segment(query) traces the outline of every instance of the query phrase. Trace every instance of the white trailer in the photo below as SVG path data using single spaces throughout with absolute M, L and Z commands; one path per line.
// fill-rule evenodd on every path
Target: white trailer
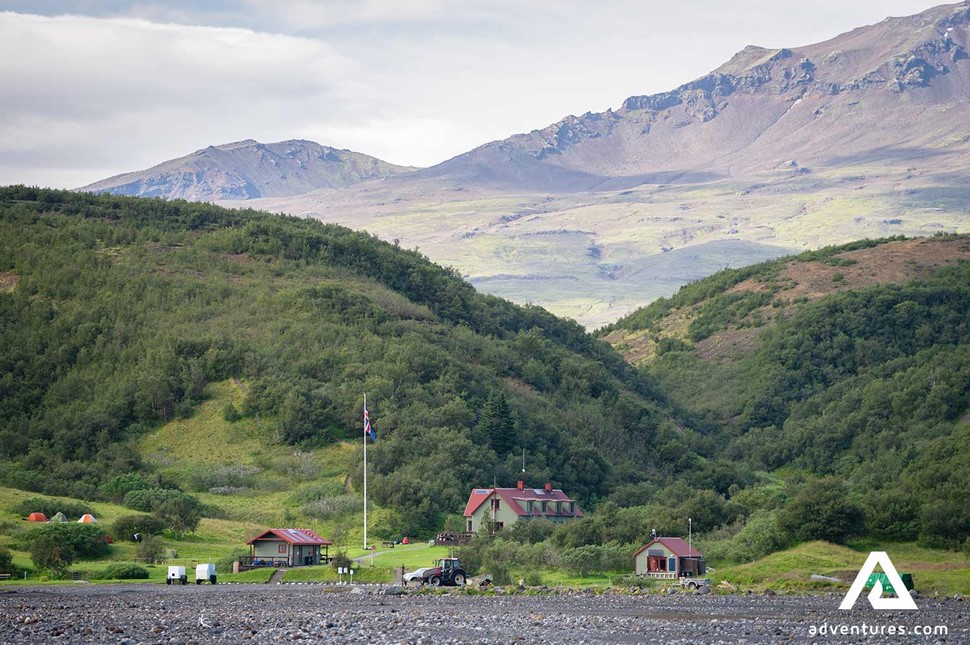
M 196 572 L 195 581 L 197 585 L 207 581 L 214 585 L 215 585 L 217 581 L 215 564 L 209 563 L 196 564 Z
M 165 584 L 171 585 L 172 584 L 180 584 L 184 585 L 187 584 L 187 578 L 185 566 L 169 566 Z

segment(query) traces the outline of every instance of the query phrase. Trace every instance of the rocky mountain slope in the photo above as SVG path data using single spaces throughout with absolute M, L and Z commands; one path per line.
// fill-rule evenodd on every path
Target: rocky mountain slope
M 181 158 L 164 162 L 149 169 L 115 176 L 81 188 L 85 191 L 132 196 L 159 197 L 192 201 L 210 201 L 290 196 L 324 188 L 342 188 L 367 180 L 378 179 L 414 170 L 394 165 L 360 153 L 337 149 L 304 140 L 294 140 L 265 144 L 249 140 L 208 147 Z
M 889 157 L 902 164 L 928 156 L 959 157 L 968 150 L 965 124 L 970 111 L 970 62 L 967 54 L 970 5 L 941 6 L 907 18 L 890 18 L 874 26 L 859 28 L 825 42 L 803 47 L 776 49 L 748 46 L 712 73 L 664 93 L 626 98 L 620 109 L 568 117 L 545 128 L 488 144 L 422 172 L 417 176 L 490 184 L 506 188 L 551 191 L 609 190 L 651 183 L 687 183 L 764 173 L 801 174 L 832 166 L 856 165 Z M 952 160 L 965 169 L 967 160 Z
M 568 117 L 545 128 L 485 145 L 431 168 L 379 183 L 369 182 L 347 189 L 255 202 L 258 206 L 352 225 L 420 249 L 437 261 L 456 267 L 481 289 L 521 302 L 534 302 L 595 328 L 715 270 L 749 264 L 797 251 L 866 238 L 970 231 L 967 187 L 970 177 L 970 61 L 967 57 L 970 4 L 964 2 L 856 29 L 823 43 L 777 50 L 750 46 L 709 74 L 662 94 L 628 97 L 617 110 Z
M 615 110 L 567 117 L 548 127 L 487 144 L 431 168 L 343 188 L 326 188 L 304 194 L 252 200 L 243 194 L 226 202 L 307 216 L 364 229 L 457 269 L 481 290 L 520 302 L 536 303 L 591 327 L 604 325 L 656 298 L 722 268 L 738 267 L 798 251 L 865 238 L 970 232 L 970 61 L 968 57 L 969 3 L 962 2 L 856 29 L 823 43 L 778 49 L 748 46 L 712 73 L 661 94 L 629 97 Z

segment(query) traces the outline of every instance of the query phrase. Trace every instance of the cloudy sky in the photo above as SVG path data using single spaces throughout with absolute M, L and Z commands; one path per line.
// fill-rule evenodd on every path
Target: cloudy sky
M 747 44 L 776 47 L 810 44 L 886 17 L 913 14 L 938 4 L 928 0 L 815 0 L 809 4 L 776 1 L 660 0 L 174 0 L 169 2 L 128 0 L 0 0 L 0 184 L 21 183 L 73 188 L 121 172 L 144 168 L 210 145 L 251 138 L 265 142 L 302 138 L 370 154 L 397 164 L 429 166 L 492 140 L 542 127 L 567 115 L 618 107 L 627 96 L 665 91 L 709 72 Z

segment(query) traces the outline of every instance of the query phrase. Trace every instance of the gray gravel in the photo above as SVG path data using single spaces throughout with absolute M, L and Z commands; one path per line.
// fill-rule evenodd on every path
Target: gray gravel
M 639 595 L 566 593 L 483 595 L 410 593 L 388 596 L 379 587 L 334 587 L 318 585 L 215 585 L 170 587 L 144 584 L 0 588 L 0 643 L 219 643 L 266 643 L 304 641 L 334 643 L 778 643 L 909 643 L 970 643 L 970 602 L 918 599 L 918 612 L 874 612 L 862 597 L 853 611 L 838 611 L 839 596 L 733 595 Z M 888 626 L 945 625 L 950 630 L 947 637 L 811 635 L 811 627 L 832 626 Z

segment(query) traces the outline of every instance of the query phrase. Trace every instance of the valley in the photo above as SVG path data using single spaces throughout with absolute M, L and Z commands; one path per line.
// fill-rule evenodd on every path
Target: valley
M 453 550 L 427 544 L 440 533 L 463 534 L 455 550 L 472 573 L 487 573 L 502 590 L 404 594 L 419 614 L 434 603 L 503 602 L 520 587 L 577 601 L 605 592 L 628 602 L 665 598 L 679 560 L 652 553 L 656 576 L 631 576 L 633 554 L 652 536 L 684 536 L 712 565 L 712 589 L 671 600 L 675 613 L 704 604 L 759 614 L 774 593 L 843 595 L 868 551 L 886 550 L 935 602 L 970 591 L 970 139 L 970 3 L 961 2 L 855 29 L 823 42 L 788 48 L 745 47 L 719 68 L 665 92 L 627 97 L 616 109 L 567 116 L 553 124 L 482 145 L 428 168 L 413 168 L 302 139 L 224 143 L 71 191 L 19 185 L 0 188 L 0 578 L 26 608 L 35 582 L 164 580 L 164 565 L 215 561 L 225 582 L 334 583 L 335 567 L 312 565 L 229 573 L 251 538 L 271 528 L 302 527 L 332 540 L 332 565 L 358 563 L 358 582 L 388 585 L 401 565 L 416 567 Z M 218 590 L 217 604 L 272 593 Z M 41 511 L 70 515 L 65 523 L 26 518 Z M 585 621 L 617 618 L 580 605 Z M 374 433 L 362 444 L 365 414 Z M 816 614 L 821 596 L 803 601 Z
M 321 191 L 299 197 L 228 204 L 235 207 L 254 206 L 273 212 L 282 211 L 366 230 L 406 248 L 416 248 L 440 264 L 454 267 L 479 290 L 519 302 L 533 303 L 592 328 L 601 327 L 655 299 L 673 294 L 679 287 L 725 268 L 739 267 L 805 250 L 862 239 L 896 235 L 917 236 L 970 231 L 970 216 L 963 188 L 938 186 L 934 178 L 912 179 L 900 189 L 906 173 L 901 169 L 886 176 L 866 177 L 837 170 L 790 176 L 725 180 L 694 184 L 646 185 L 620 191 L 561 194 L 494 194 L 484 190 L 416 188 L 403 183 L 338 191 Z

